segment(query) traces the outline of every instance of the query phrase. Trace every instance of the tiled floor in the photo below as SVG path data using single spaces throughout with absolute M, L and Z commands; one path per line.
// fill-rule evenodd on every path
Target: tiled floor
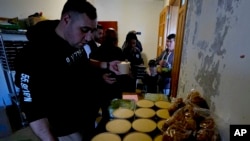
M 27 127 L 22 129 L 21 129 L 15 132 L 11 135 L 4 138 L 1 138 L 0 141 L 39 141 L 39 140 L 33 133 L 29 127 Z

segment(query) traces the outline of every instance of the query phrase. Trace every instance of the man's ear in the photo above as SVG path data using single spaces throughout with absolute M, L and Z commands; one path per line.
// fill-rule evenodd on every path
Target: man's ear
M 71 14 L 65 13 L 62 18 L 62 19 L 66 25 L 67 24 L 68 24 L 70 20 L 71 16 L 69 15 Z

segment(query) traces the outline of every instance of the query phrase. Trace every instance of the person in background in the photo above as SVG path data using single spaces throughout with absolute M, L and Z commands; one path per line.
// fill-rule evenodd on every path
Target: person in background
M 126 59 L 131 63 L 131 67 L 133 67 L 135 65 L 143 65 L 144 63 L 141 53 L 141 52 L 136 45 L 136 44 L 138 41 L 136 34 L 135 34 L 132 32 L 131 32 L 127 34 L 125 41 L 126 45 L 123 49 L 123 53 L 125 57 L 125 59 Z
M 96 81 L 102 79 L 101 75 L 96 73 L 92 68 L 108 69 L 119 75 L 117 64 L 121 61 L 101 62 L 97 60 L 89 60 L 83 48 L 84 44 L 91 40 L 93 32 L 97 26 L 97 15 L 96 8 L 86 0 L 68 0 L 65 4 L 62 11 L 60 20 L 50 20 L 42 21 L 29 28 L 26 35 L 29 42 L 17 55 L 15 59 L 15 85 L 20 88 L 20 102 L 21 110 L 24 112 L 30 127 L 35 135 L 42 141 L 90 141 L 94 131 L 96 116 L 99 110 L 98 99 L 96 99 L 97 90 L 92 88 Z
M 166 47 L 164 51 L 160 54 L 160 56 L 156 58 L 156 61 L 159 66 L 158 73 L 160 73 L 159 87 L 160 91 L 168 96 L 170 95 L 170 92 L 171 72 L 173 64 L 174 55 L 175 41 L 175 34 L 169 34 L 167 37 L 166 43 Z
M 157 72 L 157 64 L 155 60 L 154 59 L 150 59 L 152 60 L 149 60 L 148 64 L 149 70 L 146 74 L 143 80 L 144 85 L 146 88 L 146 92 L 149 93 L 158 93 L 158 88 L 159 74 Z
M 98 24 L 96 29 L 93 34 L 93 36 L 91 40 L 87 42 L 88 43 L 83 46 L 83 47 L 88 58 L 89 58 L 89 56 L 91 52 L 95 52 L 97 49 L 101 44 L 100 44 L 102 40 L 103 36 L 103 29 L 102 25 Z
M 123 53 L 126 60 L 130 62 L 130 65 L 131 73 L 129 78 L 127 78 L 127 87 L 123 88 L 126 90 L 124 91 L 132 92 L 130 91 L 134 92 L 136 90 L 137 84 L 136 84 L 138 66 L 145 64 L 140 51 L 136 45 L 136 44 L 138 40 L 136 34 L 135 34 L 132 32 L 131 32 L 127 34 L 125 42 L 126 42 L 126 47 L 123 48 Z
M 127 33 L 127 36 L 132 33 L 135 34 L 135 35 L 137 39 L 136 46 L 139 50 L 141 53 L 143 50 L 143 48 L 141 43 L 139 39 L 138 41 L 137 34 L 138 33 L 134 30 L 130 31 Z M 128 44 L 125 40 L 122 46 L 122 49 L 126 48 L 128 45 L 126 44 Z
M 104 30 L 102 25 L 100 24 L 98 24 L 97 27 L 97 29 L 94 33 L 94 40 L 98 47 L 101 45 L 103 38 L 104 34 Z
M 104 81 L 98 87 L 103 95 L 98 96 L 100 100 L 101 98 L 101 111 L 102 117 L 100 122 L 98 123 L 97 128 L 97 133 L 106 132 L 106 127 L 105 129 L 106 124 L 110 119 L 110 114 L 108 108 L 111 103 L 112 100 L 116 98 L 120 99 L 122 98 L 122 94 L 121 83 L 118 75 L 109 70 L 103 70 L 102 73 L 103 79 Z M 121 49 L 118 45 L 118 35 L 116 30 L 112 28 L 108 28 L 105 32 L 104 37 L 104 39 L 101 46 L 97 49 L 97 51 L 90 54 L 90 59 L 94 59 L 96 60 L 108 62 L 116 60 L 123 61 L 125 60 Z

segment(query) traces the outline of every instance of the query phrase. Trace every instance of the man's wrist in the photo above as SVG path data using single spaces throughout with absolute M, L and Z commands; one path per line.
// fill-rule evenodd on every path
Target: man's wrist
M 109 62 L 106 62 L 106 69 L 109 70 L 110 64 Z
M 101 69 L 109 69 L 109 62 L 101 62 Z

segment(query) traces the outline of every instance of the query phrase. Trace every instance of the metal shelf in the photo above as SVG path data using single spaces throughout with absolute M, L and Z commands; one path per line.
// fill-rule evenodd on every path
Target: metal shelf
M 27 123 L 26 122 L 22 112 L 20 108 L 20 103 L 18 95 L 18 90 L 14 83 L 14 76 L 15 72 L 14 67 L 14 62 L 16 55 L 20 49 L 24 47 L 27 43 L 27 39 L 24 38 L 22 38 L 26 36 L 22 35 L 20 37 L 20 34 L 17 35 L 17 38 L 15 38 L 15 34 L 5 33 L 0 32 L 0 63 L 3 70 L 5 81 L 6 84 L 8 88 L 8 93 L 10 97 L 13 104 L 17 107 L 21 120 L 22 123 L 21 124 L 22 126 L 26 126 Z

